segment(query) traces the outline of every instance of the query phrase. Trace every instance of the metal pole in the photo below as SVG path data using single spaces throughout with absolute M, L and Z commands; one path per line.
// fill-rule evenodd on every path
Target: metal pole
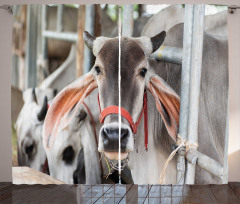
M 57 6 L 57 32 L 62 32 L 63 30 L 63 14 L 64 6 L 65 5 L 61 4 Z
M 37 33 L 37 63 L 38 61 L 37 66 L 37 83 L 38 85 L 42 82 L 44 78 L 41 65 L 39 62 L 39 59 L 42 60 L 42 55 L 40 54 L 44 53 L 42 51 L 42 34 L 41 36 L 42 30 L 41 20 L 42 18 L 42 5 L 39 5 L 38 8 L 38 16 L 37 31 L 38 35 Z
M 200 91 L 201 77 L 202 57 L 203 45 L 204 21 L 205 9 L 205 5 L 194 5 L 193 28 L 192 49 L 191 70 L 190 85 L 189 106 L 188 129 L 188 141 L 191 143 L 198 143 L 198 123 L 199 101 Z M 185 183 L 188 184 L 194 184 L 195 178 L 195 165 L 188 162 L 187 161 L 186 175 L 186 179 Z
M 37 83 L 36 73 L 37 63 L 37 56 L 36 58 L 37 46 L 37 17 L 38 5 L 28 5 L 27 12 L 27 39 L 26 58 L 26 76 L 25 80 L 26 80 L 25 88 L 34 87 L 36 87 Z
M 95 31 L 94 32 L 95 24 L 95 5 L 86 5 L 86 10 L 85 15 L 86 13 L 85 20 L 85 30 L 87 31 L 92 35 L 94 35 Z M 86 45 L 84 45 L 84 73 L 90 72 L 89 71 L 92 67 L 93 55 L 92 53 Z
M 224 176 L 224 169 L 222 165 L 218 162 L 204 154 L 201 153 L 194 149 L 191 149 L 186 153 L 182 151 L 180 154 L 181 156 L 185 156 L 185 157 L 189 163 L 198 165 L 201 168 L 207 171 L 213 175 L 219 177 L 223 182 Z
M 182 55 L 183 49 L 181 48 L 166 46 L 161 46 L 158 50 L 151 54 L 151 58 L 152 57 L 156 59 L 161 61 L 173 63 L 181 65 L 182 63 Z
M 47 31 L 46 30 L 42 32 L 43 36 L 43 37 L 48 38 L 56 39 L 61 40 L 63 40 L 76 43 L 77 41 L 78 35 L 76 33 L 70 32 L 63 32 Z
M 187 138 L 188 121 L 189 103 L 189 86 L 190 74 L 191 60 L 192 46 L 193 30 L 193 5 L 186 5 L 185 8 L 184 28 L 183 41 L 183 56 L 182 63 L 181 84 L 181 93 L 180 100 L 181 98 L 180 107 L 180 116 L 179 133 L 184 140 Z M 177 158 L 177 184 L 184 184 L 185 164 L 185 157 L 179 154 Z M 183 148 L 178 151 L 180 152 L 183 151 Z
M 228 96 L 227 111 L 226 126 L 225 135 L 225 139 L 224 152 L 224 156 L 223 173 L 222 184 L 227 184 L 228 182 L 228 147 L 229 131 L 229 98 Z
M 47 31 L 47 20 L 48 6 L 46 5 L 42 5 L 42 23 L 41 21 L 42 25 L 42 57 L 43 63 L 42 61 L 43 70 L 45 70 L 47 74 L 49 74 L 48 63 L 48 42 L 47 38 L 43 34 L 46 29 Z
M 133 20 L 134 5 L 124 5 L 123 8 L 123 25 L 126 25 L 124 26 L 123 26 L 122 30 L 122 34 L 123 36 L 132 37 L 133 32 L 134 18 Z

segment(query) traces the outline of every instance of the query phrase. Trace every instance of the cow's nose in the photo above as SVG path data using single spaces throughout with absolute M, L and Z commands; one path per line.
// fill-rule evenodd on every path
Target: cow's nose
M 103 127 L 102 136 L 104 149 L 105 151 L 114 152 L 118 151 L 119 147 L 119 128 L 117 127 L 105 127 L 104 129 Z M 126 148 L 130 133 L 128 128 L 123 128 L 122 126 L 121 131 L 121 151 L 126 151 Z
M 29 158 L 31 158 L 33 156 L 35 147 L 34 141 L 30 138 L 29 139 L 28 137 L 24 139 L 23 144 L 23 150 L 28 157 Z
M 33 143 L 32 145 L 26 146 L 25 149 L 26 154 L 28 155 L 32 154 L 34 147 Z

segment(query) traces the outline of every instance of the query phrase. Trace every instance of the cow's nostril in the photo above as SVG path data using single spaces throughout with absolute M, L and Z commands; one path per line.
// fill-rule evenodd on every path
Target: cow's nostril
M 27 146 L 25 149 L 26 154 L 30 155 L 33 151 L 34 147 L 33 143 L 32 145 Z
M 104 139 L 107 139 L 108 137 L 108 130 L 109 129 L 105 128 L 103 130 L 103 135 Z
M 121 139 L 125 139 L 128 135 L 129 133 L 128 129 L 122 128 L 121 129 Z
M 111 125 L 104 127 L 103 128 L 101 132 L 101 144 L 104 146 L 101 148 L 105 150 L 103 151 L 113 152 L 117 152 L 119 149 L 119 128 L 116 124 L 115 126 L 112 125 L 110 126 Z M 128 142 L 129 142 L 131 133 L 129 128 L 127 127 L 122 126 L 121 129 L 121 151 L 125 152 Z

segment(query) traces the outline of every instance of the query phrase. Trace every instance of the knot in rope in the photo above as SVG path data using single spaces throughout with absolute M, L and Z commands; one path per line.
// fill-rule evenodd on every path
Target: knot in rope
M 196 150 L 198 146 L 198 144 L 196 143 L 191 143 L 188 141 L 183 139 L 180 135 L 181 134 L 177 134 L 177 143 L 176 141 L 177 148 L 171 152 L 171 153 L 165 163 L 162 171 L 161 172 L 160 176 L 159 181 L 160 184 L 164 184 L 165 182 L 165 175 L 166 169 L 168 165 L 168 164 L 172 159 L 181 147 L 185 147 L 185 155 L 189 150 L 190 149 L 194 149 Z

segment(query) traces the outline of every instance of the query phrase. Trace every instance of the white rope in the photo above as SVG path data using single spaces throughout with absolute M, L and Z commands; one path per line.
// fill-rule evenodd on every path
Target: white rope
M 119 143 L 118 166 L 119 180 L 119 184 L 121 184 L 121 27 L 122 29 L 121 20 L 121 6 L 119 6 L 119 17 L 118 28 L 119 44 L 119 56 L 118 73 L 118 79 L 119 95 L 119 113 L 118 117 L 119 121 Z
M 169 156 L 165 163 L 162 171 L 161 172 L 159 180 L 159 184 L 164 184 L 165 182 L 165 175 L 166 169 L 169 163 L 175 155 L 177 152 L 181 147 L 185 147 L 186 149 L 186 153 L 188 152 L 190 148 L 195 149 L 197 149 L 198 145 L 197 143 L 190 143 L 189 141 L 185 140 L 178 134 L 177 137 L 177 141 L 176 143 L 178 146 Z

